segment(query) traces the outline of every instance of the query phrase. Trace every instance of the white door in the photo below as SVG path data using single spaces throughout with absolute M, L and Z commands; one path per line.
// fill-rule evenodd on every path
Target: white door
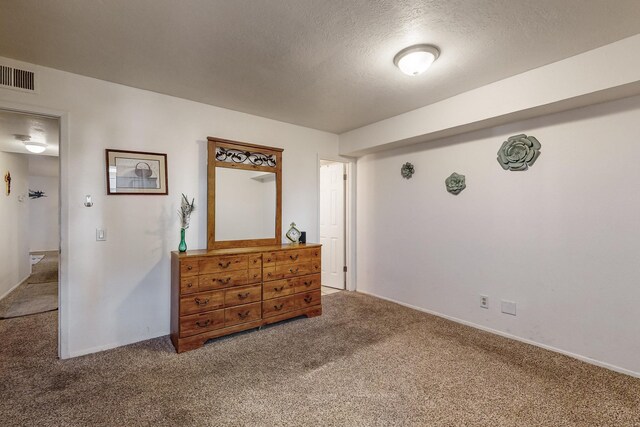
M 335 162 L 327 163 L 322 162 L 320 169 L 320 242 L 322 246 L 322 285 L 339 289 L 345 289 L 345 274 L 344 270 L 345 262 L 345 195 L 344 164 Z

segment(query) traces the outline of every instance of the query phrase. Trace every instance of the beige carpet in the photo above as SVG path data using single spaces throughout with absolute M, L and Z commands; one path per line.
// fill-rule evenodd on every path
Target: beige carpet
M 27 280 L 0 301 L 0 319 L 4 319 L 30 315 L 50 311 L 57 310 L 58 306 L 58 252 L 41 252 L 45 256 L 39 262 L 32 267 L 32 273 Z
M 608 371 L 544 350 L 466 327 L 368 296 L 344 292 L 324 297 L 325 315 L 311 319 L 301 319 L 217 340 L 198 350 L 176 355 L 167 337 L 65 361 L 55 360 L 56 312 L 0 321 L 0 412 L 3 426 L 552 426 L 640 426 L 640 380 Z

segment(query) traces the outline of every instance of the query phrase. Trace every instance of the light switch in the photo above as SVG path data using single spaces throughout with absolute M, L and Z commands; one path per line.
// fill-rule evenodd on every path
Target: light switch
M 96 241 L 106 241 L 106 230 L 104 229 L 98 229 L 100 228 L 96 229 Z

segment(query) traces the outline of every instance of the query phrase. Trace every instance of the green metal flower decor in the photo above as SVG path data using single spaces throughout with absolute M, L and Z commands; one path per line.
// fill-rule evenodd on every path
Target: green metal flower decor
M 406 179 L 410 179 L 414 173 L 415 171 L 414 167 L 411 163 L 407 162 L 408 163 L 403 164 L 401 168 L 401 173 L 402 177 Z
M 445 181 L 447 191 L 455 195 L 459 194 L 462 190 L 466 188 L 465 177 L 466 176 L 462 175 L 453 172 Z
M 536 161 L 540 154 L 541 145 L 535 137 L 521 134 L 510 137 L 504 142 L 499 150 L 497 159 L 504 170 L 519 171 L 527 170 Z

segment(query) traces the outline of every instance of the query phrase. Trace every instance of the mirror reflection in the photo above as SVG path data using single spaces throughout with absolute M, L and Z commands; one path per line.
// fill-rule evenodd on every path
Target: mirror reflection
M 276 173 L 217 167 L 215 173 L 215 235 L 216 241 L 275 238 L 276 209 Z

